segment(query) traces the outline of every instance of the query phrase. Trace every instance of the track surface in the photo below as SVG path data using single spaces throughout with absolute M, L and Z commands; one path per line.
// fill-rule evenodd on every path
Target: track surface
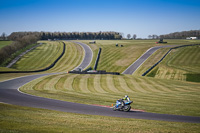
M 183 116 L 173 115 L 161 114 L 142 112 L 136 112 L 132 111 L 128 112 L 114 111 L 110 108 L 81 104 L 62 101 L 40 97 L 29 95 L 30 94 L 25 94 L 19 91 L 18 90 L 19 87 L 37 78 L 48 75 L 57 74 L 59 73 L 53 73 L 51 74 L 41 74 L 22 77 L 2 82 L 0 82 L 0 102 L 2 102 L 17 105 L 32 107 L 36 108 L 40 108 L 59 111 L 77 113 L 83 114 L 98 115 L 117 117 L 130 118 L 142 119 L 155 120 L 169 121 L 184 122 L 196 123 L 200 123 L 200 117 Z M 84 67 L 88 66 L 87 62 L 84 66 Z M 84 51 L 87 53 L 87 50 Z M 89 55 L 90 54 L 86 54 L 84 55 Z M 84 57 L 87 58 L 86 56 Z
M 93 56 L 93 53 L 90 47 L 87 45 L 83 43 L 77 42 L 73 42 L 79 44 L 81 47 L 82 45 L 82 49 L 83 48 L 85 52 L 84 51 L 85 55 L 85 56 L 81 64 L 77 67 L 74 69 L 78 68 L 82 68 L 83 69 L 87 68 L 90 64 L 92 60 Z
M 146 60 L 156 51 L 161 48 L 172 47 L 178 46 L 176 45 L 167 45 L 165 46 L 159 46 L 153 47 L 149 49 L 139 58 L 137 59 L 139 60 L 137 60 L 126 69 L 122 74 L 128 74 L 132 75 Z

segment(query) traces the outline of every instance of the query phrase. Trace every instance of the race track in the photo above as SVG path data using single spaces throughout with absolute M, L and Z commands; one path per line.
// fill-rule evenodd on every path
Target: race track
M 196 123 L 200 123 L 200 117 L 183 116 L 175 115 L 160 114 L 143 112 L 136 112 L 132 111 L 128 112 L 114 111 L 110 108 L 102 107 L 98 106 L 81 104 L 62 101 L 40 97 L 29 95 L 19 91 L 18 88 L 23 85 L 37 78 L 48 75 L 56 74 L 58 73 L 53 73 L 49 74 L 42 74 L 27 76 L 1 82 L 0 83 L 0 102 L 17 105 L 32 107 L 36 108 L 40 108 L 59 111 L 76 113 L 83 114 L 97 115 L 108 116 L 116 117 L 131 118 L 141 119 L 156 120 L 168 121 L 185 122 Z M 86 53 L 91 49 L 86 50 L 85 48 L 85 55 L 84 59 L 80 66 L 85 67 L 87 67 L 91 61 L 91 55 Z M 88 60 L 86 59 L 85 58 L 89 58 Z M 88 63 L 85 62 L 87 61 Z
M 74 69 L 78 68 L 82 68 L 83 69 L 87 68 L 90 64 L 92 60 L 93 56 L 93 52 L 89 46 L 83 43 L 79 42 L 73 42 L 80 45 L 84 50 L 85 55 L 83 60 L 81 64 L 77 67 Z
M 178 45 L 167 45 L 165 46 L 159 46 L 153 47 L 149 49 L 139 58 L 132 64 L 123 72 L 121 73 L 124 74 L 128 74 L 132 75 L 146 60 L 155 52 L 159 49 L 162 48 L 170 47 L 174 47 Z

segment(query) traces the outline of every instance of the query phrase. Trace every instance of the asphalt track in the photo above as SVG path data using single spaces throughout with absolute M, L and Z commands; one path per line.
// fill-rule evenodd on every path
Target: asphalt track
M 124 74 L 128 74 L 132 75 L 146 60 L 156 51 L 161 48 L 172 47 L 178 46 L 176 45 L 167 45 L 165 46 L 159 46 L 153 47 L 149 49 L 139 58 L 132 64 L 123 72 L 121 73 Z
M 90 64 L 92 60 L 93 56 L 93 52 L 89 46 L 83 43 L 79 42 L 73 42 L 80 45 L 84 50 L 85 55 L 83 61 L 82 59 L 82 63 L 77 67 L 74 69 L 78 68 L 82 68 L 83 69 L 87 68 Z
M 59 74 L 57 73 L 53 73 L 49 74 L 42 74 L 27 76 L 9 80 L 2 82 L 0 82 L 0 102 L 17 105 L 38 108 L 67 112 L 83 114 L 97 115 L 108 116 L 116 117 L 131 118 L 141 119 L 156 120 L 166 121 L 179 122 L 200 123 L 200 117 L 173 115 L 162 114 L 143 112 L 136 111 L 124 112 L 118 111 L 114 111 L 110 108 L 102 107 L 98 106 L 75 103 L 74 103 L 62 101 L 40 97 L 30 95 L 19 91 L 18 88 L 23 85 L 33 80 L 43 76 L 55 74 Z M 90 64 L 85 63 L 85 67 L 89 65 Z M 85 56 L 87 52 L 87 50 L 86 49 L 85 52 Z M 85 62 L 83 60 L 83 62 L 81 64 Z M 86 56 L 84 57 L 87 58 Z

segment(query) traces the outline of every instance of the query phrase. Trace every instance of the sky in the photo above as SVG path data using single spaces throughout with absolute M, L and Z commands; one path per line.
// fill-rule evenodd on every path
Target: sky
M 150 35 L 154 34 L 158 35 L 171 33 L 175 32 L 193 30 L 200 30 L 200 0 L 0 0 L 0 35 L 4 32 L 8 35 L 13 32 L 24 31 L 29 31 L 68 32 L 87 32 L 110 31 L 114 31 L 118 32 L 123 33 L 124 37 L 128 34 L 136 34 L 138 38 L 146 38 Z

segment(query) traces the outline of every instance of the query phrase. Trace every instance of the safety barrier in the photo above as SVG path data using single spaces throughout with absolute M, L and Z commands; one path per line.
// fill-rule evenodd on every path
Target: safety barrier
M 98 53 L 94 67 L 94 70 L 96 70 L 98 65 L 99 60 L 101 52 L 101 48 L 100 47 Z
M 48 70 L 55 66 L 55 65 L 60 59 L 64 54 L 65 53 L 65 49 L 66 45 L 63 41 L 63 50 L 60 56 L 49 66 L 43 69 L 30 71 L 0 71 L 0 74 L 5 73 L 27 73 L 40 72 Z
M 77 71 L 69 71 L 69 73 L 80 74 L 109 74 L 116 75 L 120 75 L 120 73 L 116 72 L 108 72 L 104 71 L 100 70 L 102 71 L 95 71 L 97 72 L 93 71 L 94 72 L 88 71 L 81 71 L 83 72 Z
M 148 73 L 162 61 L 171 51 L 171 50 L 183 47 L 192 46 L 200 45 L 200 44 L 191 44 L 187 45 L 183 45 L 171 48 L 169 50 L 161 59 L 150 68 L 145 72 L 141 75 L 144 76 Z

